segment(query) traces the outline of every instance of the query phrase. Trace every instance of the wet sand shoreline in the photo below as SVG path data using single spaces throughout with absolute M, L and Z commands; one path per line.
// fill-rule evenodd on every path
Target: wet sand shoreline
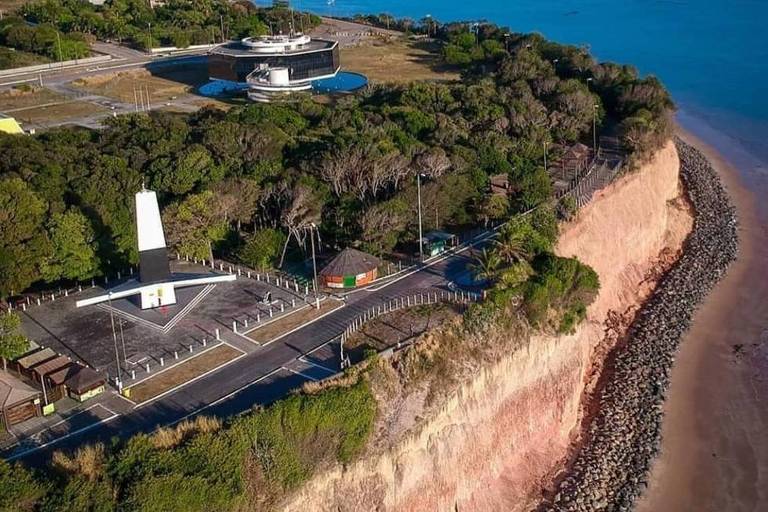
M 718 172 L 737 209 L 740 221 L 740 253 L 725 279 L 716 287 L 695 315 L 693 324 L 678 352 L 664 409 L 661 452 L 652 469 L 648 488 L 635 507 L 638 512 L 693 511 L 755 511 L 765 509 L 768 502 L 768 351 L 768 223 L 756 204 L 757 197 L 764 197 L 768 187 L 755 190 L 767 181 L 741 175 L 713 149 L 691 134 L 679 128 L 678 136 L 704 153 Z M 750 191 L 745 188 L 744 181 L 750 181 Z

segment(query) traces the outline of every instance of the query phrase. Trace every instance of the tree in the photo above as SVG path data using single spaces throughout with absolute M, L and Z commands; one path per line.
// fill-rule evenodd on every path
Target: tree
M 498 238 L 494 242 L 499 257 L 507 263 L 511 264 L 522 261 L 527 260 L 531 255 L 528 248 L 526 238 L 524 231 L 514 228 L 514 223 L 512 228 L 506 227 L 501 232 Z
M 7 360 L 17 358 L 29 349 L 29 340 L 20 332 L 21 320 L 17 314 L 12 312 L 0 313 L 0 356 L 3 360 L 4 370 L 7 369 Z
M 389 251 L 396 245 L 400 234 L 408 224 L 408 206 L 402 199 L 396 198 L 373 206 L 366 210 L 360 222 L 362 230 L 362 237 L 371 252 L 379 254 Z
M 43 223 L 45 217 L 46 205 L 30 188 L 25 182 L 18 178 L 0 179 L 0 296 L 6 296 L 15 292 L 21 292 L 39 278 L 39 265 L 42 257 L 48 249 Z
M 479 215 L 486 228 L 491 220 L 500 220 L 506 217 L 508 213 L 510 205 L 509 199 L 506 195 L 496 194 L 487 194 L 483 199 L 482 203 L 479 210 Z
M 264 270 L 270 268 L 274 268 L 278 262 L 282 247 L 286 240 L 286 236 L 283 232 L 270 228 L 257 231 L 250 236 L 243 247 L 238 254 L 239 258 L 247 265 L 259 270 Z
M 496 251 L 485 248 L 476 255 L 473 262 L 468 265 L 468 267 L 473 273 L 476 279 L 480 280 L 493 281 L 496 277 L 502 261 Z
M 190 195 L 180 202 L 170 205 L 163 213 L 163 221 L 170 245 L 176 250 L 181 253 L 195 258 L 213 260 L 213 244 L 225 240 L 228 230 L 228 226 L 215 209 L 215 199 L 212 191 L 205 191 L 201 193 Z
M 96 253 L 95 235 L 88 219 L 79 211 L 71 209 L 66 212 L 54 214 L 49 223 L 48 229 L 52 247 L 52 253 L 43 262 L 41 268 L 42 278 L 51 283 L 61 278 L 73 280 L 84 280 L 92 277 L 98 273 L 99 263 Z

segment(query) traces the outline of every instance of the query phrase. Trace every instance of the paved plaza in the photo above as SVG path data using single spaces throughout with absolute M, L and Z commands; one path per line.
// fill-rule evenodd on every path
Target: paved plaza
M 232 330 L 243 330 L 291 312 L 313 299 L 304 296 L 304 289 L 277 287 L 273 276 L 269 285 L 263 276 L 248 278 L 244 272 L 236 281 L 177 289 L 177 304 L 152 310 L 142 310 L 131 297 L 93 306 L 75 308 L 75 301 L 107 293 L 127 280 L 111 283 L 109 287 L 97 286 L 53 300 L 48 298 L 39 305 L 33 303 L 21 312 L 24 332 L 37 344 L 48 347 L 107 374 L 113 379 L 116 375 L 119 361 L 124 384 L 129 385 L 131 372 L 137 374 L 134 380 L 143 378 L 147 368 L 156 369 L 174 364 L 220 341 L 225 341 L 243 351 L 251 352 L 259 345 Z M 192 263 L 174 261 L 171 268 L 175 274 L 210 274 L 210 269 Z M 268 293 L 271 301 L 264 303 Z

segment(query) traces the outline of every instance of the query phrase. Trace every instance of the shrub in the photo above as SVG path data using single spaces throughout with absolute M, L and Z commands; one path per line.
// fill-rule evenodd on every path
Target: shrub
M 239 258 L 247 265 L 260 270 L 270 268 L 276 265 L 286 238 L 285 234 L 275 229 L 269 228 L 257 231 L 249 237 L 245 244 L 239 253 Z
M 31 511 L 35 509 L 35 506 L 39 499 L 46 491 L 45 487 L 35 480 L 33 476 L 28 470 L 17 464 L 12 465 L 2 460 L 0 460 L 0 494 L 0 512 L 8 512 Z

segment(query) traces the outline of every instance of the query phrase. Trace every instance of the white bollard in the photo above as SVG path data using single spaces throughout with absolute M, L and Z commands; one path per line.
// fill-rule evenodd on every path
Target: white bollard
M 38 307 L 40 304 L 41 306 L 41 302 L 40 298 L 38 298 L 36 299 Z
M 270 304 L 269 311 L 269 315 L 271 319 L 273 316 L 273 312 L 272 307 Z
M 216 340 L 220 340 L 220 332 L 218 328 L 216 328 L 215 331 Z M 205 342 L 205 338 L 203 341 Z
M 228 273 L 231 274 L 233 273 L 231 264 L 228 268 L 229 268 Z
M 282 301 L 280 304 L 280 310 L 282 314 L 284 311 L 284 304 Z
M 178 351 L 174 351 L 174 359 L 177 360 L 179 359 Z
M 249 270 L 247 273 L 247 278 L 250 279 L 251 277 L 251 273 Z
M 260 323 L 261 319 L 260 321 L 260 314 L 257 314 L 256 319 L 257 323 Z
M 291 307 L 294 308 L 295 308 L 295 299 L 291 299 Z
M 92 279 L 91 286 L 92 288 L 95 287 L 95 281 L 96 280 Z
M 131 370 L 131 376 L 132 380 L 135 380 L 136 377 L 135 370 Z
M 305 285 L 305 289 L 304 294 L 305 296 L 308 295 L 308 285 Z
M 266 275 L 265 273 L 265 279 L 268 284 L 270 281 L 268 272 Z
M 119 271 L 117 271 L 117 279 L 120 280 L 121 278 L 121 272 Z
M 55 301 L 55 294 L 52 293 L 51 296 L 51 301 Z
M 295 293 L 298 293 L 299 287 L 298 283 L 295 280 L 294 283 L 294 289 Z
M 280 276 L 276 277 L 276 286 L 279 287 L 280 287 L 280 277 L 278 277 Z
M 202 266 L 206 266 L 206 260 L 204 258 L 201 260 L 201 264 Z
M 68 297 L 68 289 L 65 289 L 64 293 L 65 297 Z
M 150 373 L 150 366 L 148 362 L 145 367 L 147 373 Z
M 22 310 L 25 311 L 26 311 L 26 304 L 24 303 L 22 303 Z
M 190 353 L 193 353 L 193 345 L 190 345 L 188 348 Z
M 160 357 L 160 366 L 163 367 L 164 365 L 164 358 L 162 357 Z
M 320 301 L 318 296 L 316 299 L 316 309 L 320 310 Z
M 249 324 L 247 317 L 244 321 L 244 324 L 245 328 L 248 328 L 248 322 Z
M 237 322 L 235 319 L 232 323 L 232 329 L 234 333 L 237 333 Z
M 198 262 L 198 260 L 196 256 L 194 259 L 194 263 L 197 264 Z
M 221 263 L 219 264 L 220 270 L 221 271 L 225 270 L 224 269 L 223 263 Z
M 239 276 L 243 275 L 241 273 L 241 269 L 239 266 L 237 270 L 238 276 Z
M 261 280 L 261 278 L 260 273 L 259 275 L 257 272 L 256 277 L 257 282 L 260 282 Z
M 202 340 L 202 346 L 205 347 L 207 346 L 207 340 L 208 339 L 204 338 Z
M 78 292 L 82 292 L 82 285 L 78 285 Z

